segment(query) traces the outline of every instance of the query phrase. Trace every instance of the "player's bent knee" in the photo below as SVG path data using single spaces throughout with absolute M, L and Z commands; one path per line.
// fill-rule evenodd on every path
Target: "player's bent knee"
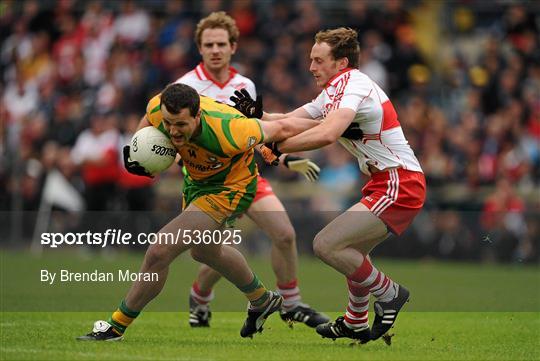
M 332 249 L 327 241 L 326 237 L 322 236 L 319 232 L 319 234 L 317 234 L 313 242 L 313 250 L 315 255 L 319 258 L 323 260 L 328 257 Z
M 289 227 L 285 230 L 277 234 L 272 238 L 273 244 L 276 247 L 280 249 L 288 249 L 292 247 L 295 247 L 296 238 L 296 234 L 293 228 Z
M 155 245 L 151 245 L 148 249 L 145 256 L 145 262 L 148 267 L 151 268 L 159 267 L 160 265 L 164 265 L 164 266 L 168 265 L 171 261 L 171 256 L 166 247 Z

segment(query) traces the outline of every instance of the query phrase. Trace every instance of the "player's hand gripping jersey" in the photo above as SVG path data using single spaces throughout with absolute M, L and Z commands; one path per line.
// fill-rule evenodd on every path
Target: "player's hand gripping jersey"
M 201 111 L 201 133 L 182 146 L 178 151 L 189 174 L 185 179 L 184 196 L 184 208 L 192 202 L 220 223 L 237 216 L 247 210 L 255 195 L 258 171 L 254 158 L 253 147 L 263 140 L 262 128 L 257 120 L 247 118 L 235 109 L 225 104 L 220 103 L 208 97 L 202 96 L 200 105 Z M 160 95 L 155 95 L 147 105 L 147 118 L 152 125 L 165 132 L 160 105 Z

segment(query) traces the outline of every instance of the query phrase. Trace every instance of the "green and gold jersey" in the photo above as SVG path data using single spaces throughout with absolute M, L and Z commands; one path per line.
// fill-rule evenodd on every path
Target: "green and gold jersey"
M 258 120 L 247 118 L 233 107 L 216 101 L 208 97 L 200 96 L 201 102 L 201 132 L 197 137 L 193 138 L 182 147 L 179 152 L 191 179 L 195 184 L 221 186 L 235 190 L 244 191 L 257 176 L 258 172 L 254 157 L 253 147 L 263 141 L 263 132 Z M 147 118 L 152 125 L 165 132 L 160 105 L 160 95 L 155 95 L 147 105 Z

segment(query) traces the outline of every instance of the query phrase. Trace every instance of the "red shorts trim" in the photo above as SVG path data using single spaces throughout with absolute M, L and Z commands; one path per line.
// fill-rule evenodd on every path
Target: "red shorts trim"
M 274 195 L 273 189 L 272 188 L 269 182 L 264 178 L 259 175 L 258 176 L 257 183 L 257 187 L 256 194 L 252 202 L 253 203 L 254 203 L 263 198 L 270 195 Z
M 402 234 L 420 211 L 423 206 L 426 194 L 426 185 L 425 178 L 423 173 L 406 170 L 399 168 L 373 174 L 371 179 L 362 189 L 362 193 L 363 197 L 360 201 L 375 215 L 383 221 L 393 233 L 398 235 Z

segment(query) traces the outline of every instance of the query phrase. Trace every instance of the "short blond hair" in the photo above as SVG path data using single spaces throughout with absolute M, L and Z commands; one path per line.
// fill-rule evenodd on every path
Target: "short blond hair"
M 207 29 L 211 29 L 218 28 L 223 29 L 227 31 L 229 35 L 229 41 L 232 45 L 237 42 L 240 34 L 238 28 L 234 19 L 228 15 L 223 11 L 213 12 L 206 17 L 200 20 L 197 26 L 195 33 L 195 41 L 197 46 L 201 47 L 201 40 L 203 31 Z
M 319 31 L 315 36 L 315 41 L 318 45 L 323 42 L 327 43 L 331 48 L 331 53 L 334 59 L 348 58 L 350 68 L 358 68 L 359 64 L 360 47 L 358 40 L 358 35 L 356 31 L 350 28 L 339 27 L 341 28 Z

